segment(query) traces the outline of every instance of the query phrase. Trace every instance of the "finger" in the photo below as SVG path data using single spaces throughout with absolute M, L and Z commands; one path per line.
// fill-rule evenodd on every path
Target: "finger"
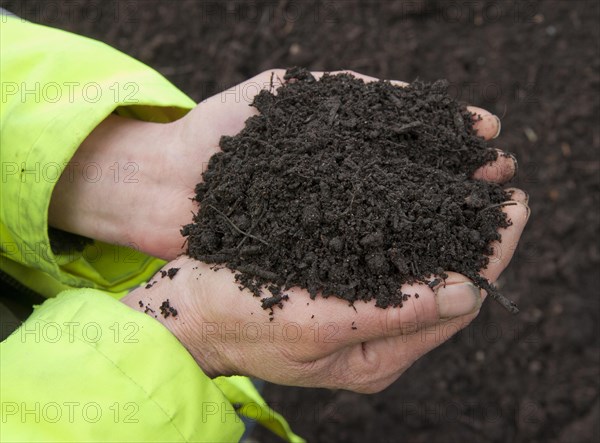
M 500 228 L 498 232 L 501 234 L 501 240 L 492 242 L 490 246 L 494 252 L 490 257 L 488 266 L 481 271 L 481 275 L 493 283 L 508 265 L 517 247 L 518 242 L 529 217 L 530 213 L 529 207 L 519 201 L 515 201 L 513 205 L 503 207 L 503 212 L 507 213 L 507 217 L 513 224 L 506 228 Z
M 529 199 L 529 195 L 524 191 L 518 188 L 510 187 L 512 188 L 507 188 L 504 190 L 510 194 L 510 200 L 516 201 L 521 203 L 525 205 L 528 205 Z
M 473 106 L 467 106 L 467 110 L 473 114 L 473 120 L 474 122 L 473 127 L 478 135 L 489 141 L 498 137 L 501 131 L 501 121 L 497 116 L 484 109 Z
M 401 291 L 406 296 L 402 307 L 390 307 L 383 309 L 375 306 L 374 302 L 356 304 L 352 310 L 344 300 L 331 298 L 325 299 L 320 297 L 307 303 L 304 291 L 292 289 L 289 293 L 289 299 L 284 309 L 293 313 L 295 322 L 301 321 L 305 315 L 310 316 L 310 321 L 306 324 L 311 333 L 306 336 L 319 337 L 320 348 L 311 347 L 311 353 L 305 357 L 312 359 L 321 357 L 350 345 L 387 336 L 395 336 L 403 334 L 411 334 L 420 329 L 436 323 L 442 319 L 461 315 L 478 310 L 482 301 L 480 291 L 464 276 L 450 272 L 445 285 L 440 284 L 432 288 L 425 284 L 407 284 L 402 286 Z
M 281 69 L 274 69 L 262 73 L 203 101 L 192 111 L 195 115 L 193 121 L 202 125 L 202 136 L 205 141 L 210 141 L 213 145 L 218 142 L 223 135 L 232 136 L 240 132 L 243 128 L 247 119 L 258 114 L 257 109 L 251 105 L 256 95 L 264 89 L 275 91 L 282 83 L 285 70 Z
M 498 149 L 498 155 L 497 159 L 481 167 L 474 172 L 473 178 L 477 180 L 481 180 L 489 182 L 502 184 L 512 179 L 516 175 L 518 168 L 516 158 L 511 154 L 506 153 Z

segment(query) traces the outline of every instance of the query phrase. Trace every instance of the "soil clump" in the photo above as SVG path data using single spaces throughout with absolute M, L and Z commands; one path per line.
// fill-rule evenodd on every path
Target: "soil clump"
M 284 84 L 275 91 L 262 90 L 251 104 L 261 113 L 247 120 L 245 127 L 237 136 L 221 138 L 221 151 L 213 156 L 195 192 L 201 208 L 191 224 L 184 227 L 181 234 L 188 236 L 188 254 L 207 263 L 221 263 L 238 272 L 235 280 L 262 298 L 265 309 L 281 302 L 282 291 L 296 285 L 308 290 L 311 296 L 337 296 L 350 302 L 376 300 L 377 307 L 400 306 L 410 297 L 399 290 L 403 283 L 420 282 L 436 285 L 446 277 L 445 271 L 455 271 L 470 277 L 476 285 L 501 298 L 495 289 L 477 273 L 488 264 L 491 242 L 500 238 L 497 230 L 510 224 L 500 206 L 509 198 L 500 185 L 469 179 L 477 168 L 497 158 L 497 151 L 487 147 L 485 141 L 473 132 L 474 115 L 447 94 L 445 81 L 430 83 L 415 82 L 405 88 L 383 81 L 367 83 L 348 74 L 326 75 L 317 81 L 307 70 L 295 68 L 286 72 Z M 515 306 L 502 298 L 506 307 L 515 311 Z M 265 298 L 265 287 L 273 294 Z

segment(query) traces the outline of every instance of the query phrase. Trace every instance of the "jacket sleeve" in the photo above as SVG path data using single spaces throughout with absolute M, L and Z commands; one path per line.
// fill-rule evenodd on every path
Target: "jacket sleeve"
M 26 322 L 1 345 L 0 382 L 3 440 L 11 441 L 236 441 L 245 429 L 238 414 L 250 416 L 290 441 L 303 441 L 292 433 L 284 419 L 268 407 L 247 377 L 207 378 L 184 348 L 159 322 L 114 300 L 152 276 L 163 262 L 126 248 L 96 242 L 81 252 L 57 255 L 51 251 L 48 235 L 48 207 L 55 183 L 84 138 L 111 113 L 154 122 L 176 121 L 196 104 L 154 70 L 100 42 L 10 17 L 2 17 L 0 32 L 0 134 L 2 177 L 0 192 L 0 269 L 31 289 L 47 297 L 59 296 L 43 303 Z
M 194 102 L 158 73 L 140 62 L 100 42 L 59 30 L 27 22 L 15 17 L 3 16 L 0 31 L 1 106 L 0 113 L 0 143 L 2 147 L 2 183 L 0 199 L 0 232 L 2 236 L 0 255 L 2 270 L 44 296 L 50 296 L 69 287 L 89 287 L 106 289 L 118 296 L 135 284 L 148 279 L 162 263 L 130 248 L 113 246 L 96 241 L 82 252 L 72 251 L 61 255 L 52 253 L 48 236 L 48 208 L 54 185 L 82 142 L 96 126 L 112 113 L 148 121 L 167 122 L 178 119 L 195 106 Z M 101 174 L 112 174 L 93 165 L 86 165 L 86 173 L 91 181 Z M 32 279 L 32 270 L 39 270 L 44 272 Z
M 0 345 L 1 360 L 0 364 L 2 423 L 2 441 L 123 441 L 187 441 L 210 442 L 237 441 L 245 428 L 234 408 L 221 391 L 199 368 L 193 359 L 171 333 L 158 322 L 146 315 L 135 311 L 101 291 L 90 289 L 78 289 L 64 292 L 37 308 L 27 321 Z

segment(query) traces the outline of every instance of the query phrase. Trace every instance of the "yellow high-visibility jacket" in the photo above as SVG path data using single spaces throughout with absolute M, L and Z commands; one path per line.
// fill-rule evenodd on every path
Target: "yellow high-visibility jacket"
M 237 441 L 245 429 L 238 413 L 254 418 L 290 441 L 303 441 L 292 433 L 284 419 L 268 407 L 247 377 L 220 377 L 213 380 L 204 374 L 180 342 L 161 323 L 120 303 L 118 299 L 153 275 L 165 263 L 129 248 L 94 242 L 81 252 L 53 255 L 48 238 L 48 208 L 53 188 L 61 172 L 88 134 L 111 113 L 152 122 L 170 122 L 183 116 L 196 104 L 154 70 L 102 43 L 70 33 L 26 22 L 16 17 L 0 16 L 0 145 L 2 174 L 0 202 L 0 271 L 48 299 L 13 334 L 0 344 L 0 438 L 4 441 L 211 441 Z

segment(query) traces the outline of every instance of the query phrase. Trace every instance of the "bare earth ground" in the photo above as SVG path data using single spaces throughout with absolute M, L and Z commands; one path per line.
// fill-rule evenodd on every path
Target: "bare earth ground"
M 73 1 L 2 1 L 2 6 L 30 20 L 101 39 L 157 69 L 197 101 L 269 68 L 301 65 L 314 70 L 350 69 L 379 77 L 406 80 L 448 78 L 458 99 L 489 109 L 503 117 L 503 132 L 497 146 L 515 152 L 521 163 L 515 184 L 529 191 L 533 215 L 512 264 L 500 282 L 503 292 L 521 305 L 521 314 L 513 318 L 494 303 L 487 303 L 475 323 L 448 343 L 417 362 L 398 382 L 380 394 L 368 396 L 339 391 L 290 388 L 268 385 L 264 396 L 290 419 L 293 429 L 311 441 L 371 442 L 587 442 L 600 440 L 599 250 L 598 242 L 600 165 L 599 96 L 599 1 L 322 1 L 213 2 L 201 1 Z M 276 438 L 260 430 L 253 435 L 262 442 Z

